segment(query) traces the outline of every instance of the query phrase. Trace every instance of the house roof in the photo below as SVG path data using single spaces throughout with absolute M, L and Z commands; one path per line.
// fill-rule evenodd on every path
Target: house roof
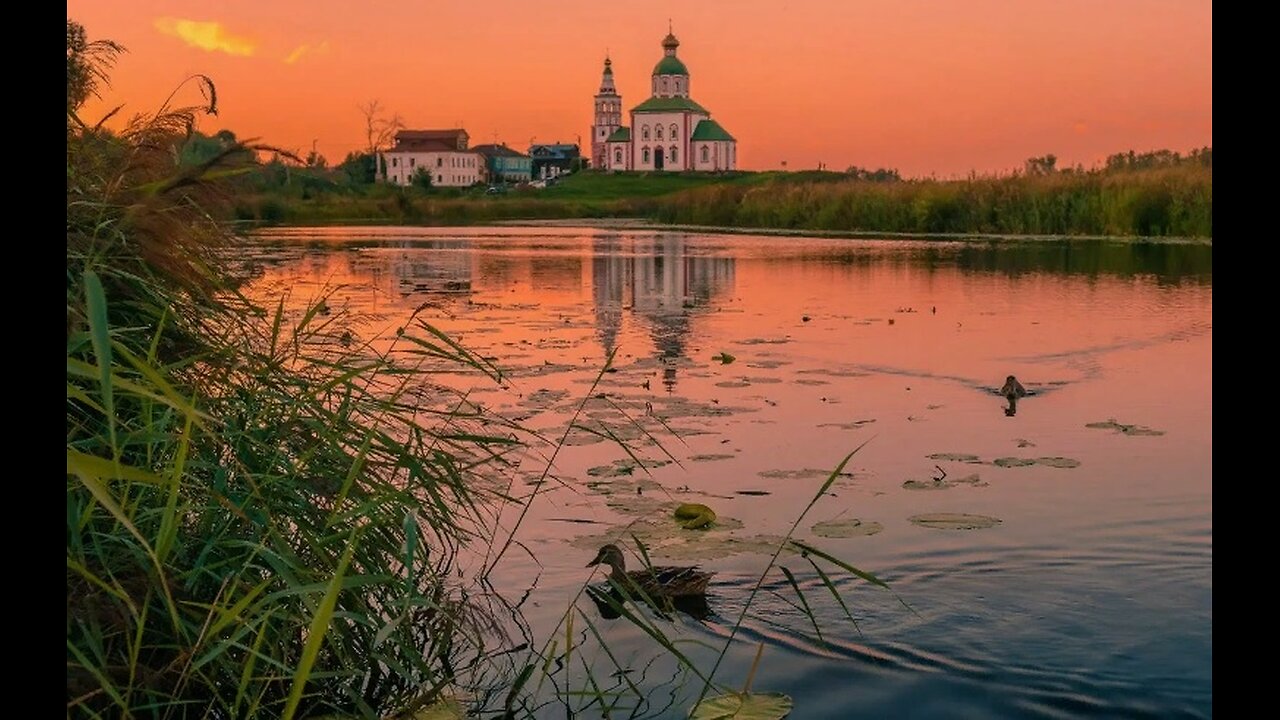
M 626 142 L 630 140 L 630 129 L 626 127 L 618 127 L 606 140 L 606 142 Z
M 695 112 L 709 116 L 710 112 L 690 98 L 684 97 L 660 97 L 654 96 L 632 109 L 632 112 L 662 112 L 685 111 Z
M 467 152 L 459 151 L 456 142 L 449 142 L 442 140 L 424 140 L 411 139 L 398 141 L 394 147 L 384 151 L 388 153 L 431 152 Z
M 396 133 L 395 137 L 396 141 L 404 140 L 451 140 L 456 139 L 459 135 L 465 137 L 470 138 L 465 129 L 456 129 L 432 130 L 401 130 Z
M 569 159 L 580 156 L 580 150 L 578 146 L 574 144 L 537 144 L 530 147 L 529 155 L 535 157 L 544 158 Z
M 470 148 L 470 151 L 479 153 L 489 157 L 514 157 L 518 158 L 527 157 L 505 145 L 499 144 L 482 144 Z
M 709 119 L 704 119 L 698 123 L 690 137 L 690 141 L 737 141 L 723 127 L 713 120 Z

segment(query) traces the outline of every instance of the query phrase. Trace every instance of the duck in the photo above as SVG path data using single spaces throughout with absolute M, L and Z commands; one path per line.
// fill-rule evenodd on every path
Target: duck
M 1008 375 L 1004 385 L 998 393 L 1007 398 L 1012 399 L 1024 397 L 1028 394 L 1026 390 L 1014 375 Z
M 586 566 L 607 565 L 611 568 L 610 578 L 618 586 L 627 590 L 639 590 L 650 598 L 663 599 L 695 598 L 705 596 L 707 586 L 714 573 L 703 571 L 696 567 L 663 566 L 631 571 L 626 571 L 624 554 L 616 544 L 605 544 Z

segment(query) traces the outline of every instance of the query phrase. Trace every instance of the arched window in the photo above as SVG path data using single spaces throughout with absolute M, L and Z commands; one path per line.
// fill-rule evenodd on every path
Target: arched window
M 642 127 L 642 139 L 646 141 L 650 139 L 649 127 L 647 125 Z
M 615 163 L 620 165 L 623 161 L 623 156 L 621 148 L 615 150 Z
M 701 160 L 704 164 L 709 161 L 709 151 L 708 146 L 704 145 L 701 148 Z
M 664 93 L 668 91 L 668 81 L 665 77 L 662 80 L 662 89 Z
M 650 151 L 648 147 L 644 147 L 642 151 L 642 159 L 645 164 L 650 163 Z
M 678 129 L 677 125 L 673 123 L 670 127 L 670 139 L 674 141 L 678 139 Z
M 674 80 L 675 87 L 675 91 L 678 92 L 680 91 L 680 81 L 678 78 Z
M 655 137 L 658 141 L 663 139 L 663 130 L 661 125 L 657 125 L 655 129 Z
M 670 154 L 669 158 L 671 163 L 675 164 L 678 160 L 677 147 L 673 145 L 670 149 Z

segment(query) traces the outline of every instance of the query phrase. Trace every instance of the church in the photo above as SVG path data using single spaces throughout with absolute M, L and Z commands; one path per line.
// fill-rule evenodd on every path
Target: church
M 677 55 L 679 40 L 670 32 L 662 42 L 663 56 L 654 67 L 651 79 L 651 97 L 630 110 L 630 126 L 622 126 L 622 97 L 615 87 L 611 60 L 606 56 L 600 89 L 594 101 L 595 118 L 592 130 L 592 166 L 599 169 L 618 171 L 723 171 L 736 169 L 736 139 L 710 117 L 711 112 L 690 98 L 690 72 Z

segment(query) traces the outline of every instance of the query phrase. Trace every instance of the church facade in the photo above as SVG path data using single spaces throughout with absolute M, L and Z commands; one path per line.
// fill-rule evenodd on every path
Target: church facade
M 611 60 L 606 56 L 600 89 L 595 97 L 591 147 L 593 168 L 618 171 L 716 171 L 735 170 L 737 165 L 736 139 L 711 117 L 711 112 L 690 98 L 690 72 L 677 55 L 679 41 L 670 32 L 662 42 L 663 56 L 653 69 L 651 80 L 651 97 L 630 110 L 630 126 L 622 125 L 622 97 L 615 86 Z

